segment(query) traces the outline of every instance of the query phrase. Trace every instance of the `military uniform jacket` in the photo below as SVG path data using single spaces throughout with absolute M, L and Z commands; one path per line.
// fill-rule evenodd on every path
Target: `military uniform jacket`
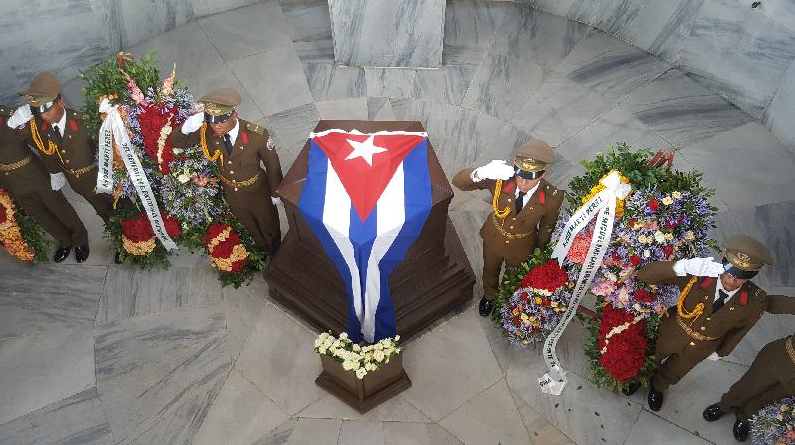
M 485 243 L 506 253 L 505 257 L 527 256 L 537 247 L 545 247 L 549 242 L 557 220 L 559 210 L 564 198 L 564 193 L 557 189 L 542 178 L 536 191 L 518 214 L 515 212 L 516 184 L 514 179 L 503 182 L 498 201 L 498 210 L 509 208 L 509 214 L 504 218 L 498 218 L 493 212 L 487 219 L 480 231 L 480 235 Z M 487 179 L 475 182 L 470 178 L 474 169 L 464 169 L 453 177 L 453 184 L 461 190 L 468 191 L 479 189 L 489 190 L 493 196 L 495 191 L 496 181 Z
M 716 312 L 712 310 L 718 277 L 699 277 L 684 300 L 684 311 L 691 313 L 699 303 L 704 303 L 703 312 L 698 318 L 685 319 L 678 316 L 676 307 L 669 309 L 668 314 L 661 323 L 659 341 L 698 349 L 706 356 L 716 351 L 719 356 L 729 355 L 765 311 L 773 313 L 795 313 L 795 298 L 778 295 L 770 296 L 749 280 Z M 673 270 L 674 261 L 657 261 L 640 269 L 635 273 L 638 279 L 652 285 L 658 284 L 677 285 L 682 291 L 693 276 L 676 276 Z
M 781 354 L 769 363 L 763 363 L 768 373 L 774 375 L 779 382 L 786 384 L 793 397 L 795 394 L 795 334 L 782 339 L 776 340 L 769 345 Z
M 49 149 L 49 140 L 57 146 L 57 151 L 49 155 L 40 151 L 44 165 L 50 173 L 64 172 L 69 175 L 77 177 L 88 174 L 93 174 L 95 178 L 97 174 L 95 169 L 87 168 L 96 164 L 96 146 L 90 139 L 81 112 L 67 108 L 65 110 L 66 116 L 65 127 L 63 131 L 63 143 L 60 145 L 52 127 L 38 116 L 34 118 L 43 145 L 45 150 Z M 38 148 L 34 141 L 29 122 L 24 126 L 24 131 L 30 145 L 34 148 Z
M 272 196 L 282 179 L 282 174 L 278 156 L 273 146 L 268 144 L 270 138 L 266 129 L 262 126 L 238 119 L 239 127 L 237 138 L 233 145 L 231 155 L 227 155 L 222 137 L 216 137 L 214 132 L 208 124 L 204 129 L 209 156 L 214 156 L 220 150 L 222 154 L 223 163 L 218 159 L 218 172 L 221 176 L 224 189 L 227 194 L 243 191 L 260 195 L 266 193 Z M 201 141 L 201 129 L 186 136 L 178 131 L 172 132 L 172 146 L 177 147 L 187 147 L 199 145 Z M 262 159 L 266 170 L 264 175 L 259 163 Z M 259 177 L 249 185 L 241 185 L 255 177 Z
M 22 131 L 9 128 L 6 124 L 7 119 L 12 115 L 14 110 L 0 106 L 0 185 L 12 193 L 21 194 L 50 190 L 50 180 L 48 175 L 41 163 L 41 160 L 30 152 L 25 143 L 25 135 Z

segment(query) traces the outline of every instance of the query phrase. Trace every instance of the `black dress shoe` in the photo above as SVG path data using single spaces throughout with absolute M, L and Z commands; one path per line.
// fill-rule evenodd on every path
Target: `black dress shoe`
M 125 261 L 121 258 L 121 253 L 118 251 L 116 251 L 114 257 L 114 263 L 117 264 L 121 264 Z
M 664 396 L 662 392 L 657 390 L 652 383 L 649 390 L 647 399 L 649 407 L 651 410 L 656 412 L 660 410 L 664 400 Z
M 634 394 L 641 387 L 641 383 L 636 380 L 625 386 L 622 389 L 622 393 L 627 396 L 630 396 Z
M 71 251 L 71 246 L 66 246 L 68 247 L 62 247 L 57 249 L 53 257 L 53 262 L 58 263 L 63 262 L 69 255 Z
M 77 263 L 81 263 L 85 261 L 89 256 L 90 251 L 88 245 L 83 245 L 85 246 L 80 246 L 75 248 L 75 258 Z
M 718 402 L 709 406 L 703 411 L 703 415 L 704 419 L 711 422 L 717 420 L 723 416 L 724 412 L 720 408 Z
M 484 297 L 480 300 L 479 307 L 479 314 L 484 317 L 491 315 L 493 308 L 493 300 L 488 300 Z
M 736 440 L 740 442 L 745 442 L 748 437 L 750 429 L 750 424 L 748 420 L 737 420 L 733 427 L 733 434 Z

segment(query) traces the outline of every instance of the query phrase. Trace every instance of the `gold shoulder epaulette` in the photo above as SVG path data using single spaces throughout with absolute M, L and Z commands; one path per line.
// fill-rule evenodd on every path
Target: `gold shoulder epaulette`
M 251 123 L 247 123 L 246 128 L 246 129 L 250 131 L 264 136 L 265 132 L 265 127 L 263 126 Z

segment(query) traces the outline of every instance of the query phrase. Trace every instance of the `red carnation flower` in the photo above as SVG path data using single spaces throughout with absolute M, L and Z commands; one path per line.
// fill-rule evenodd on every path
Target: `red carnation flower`
M 512 319 L 512 323 L 516 326 L 520 326 L 521 322 L 522 321 L 518 318 L 515 317 Z
M 673 252 L 673 247 L 669 245 L 667 245 L 662 248 L 663 252 L 667 255 L 671 255 Z
M 634 296 L 637 301 L 645 303 L 650 303 L 654 301 L 652 294 L 648 291 L 644 289 L 640 289 L 635 292 Z
M 163 219 L 167 234 L 171 237 L 179 237 L 182 233 L 182 231 L 180 223 L 170 216 L 165 214 L 161 214 Z
M 656 212 L 659 208 L 659 202 L 655 199 L 651 199 L 647 202 L 647 206 L 649 207 L 649 209 Z
M 630 258 L 630 264 L 634 267 L 638 266 L 641 263 L 642 259 L 639 255 L 632 255 Z
M 522 281 L 522 286 L 538 289 L 542 289 L 553 292 L 562 286 L 568 278 L 566 271 L 558 264 L 556 260 L 550 260 L 540 266 L 533 268 L 530 272 Z
M 666 221 L 665 224 L 666 227 L 670 229 L 674 229 L 677 225 L 677 222 L 673 221 Z

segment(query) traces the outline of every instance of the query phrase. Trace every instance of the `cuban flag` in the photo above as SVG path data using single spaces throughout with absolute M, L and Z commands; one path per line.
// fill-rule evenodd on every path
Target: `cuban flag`
M 298 208 L 342 276 L 348 299 L 348 334 L 355 343 L 363 339 L 370 343 L 396 335 L 396 317 L 389 286 L 389 278 L 394 267 L 403 261 L 407 250 L 422 231 L 432 206 L 431 184 L 427 160 L 428 140 L 425 132 L 379 132 L 366 134 L 357 131 L 330 130 L 311 134 L 308 169 Z

